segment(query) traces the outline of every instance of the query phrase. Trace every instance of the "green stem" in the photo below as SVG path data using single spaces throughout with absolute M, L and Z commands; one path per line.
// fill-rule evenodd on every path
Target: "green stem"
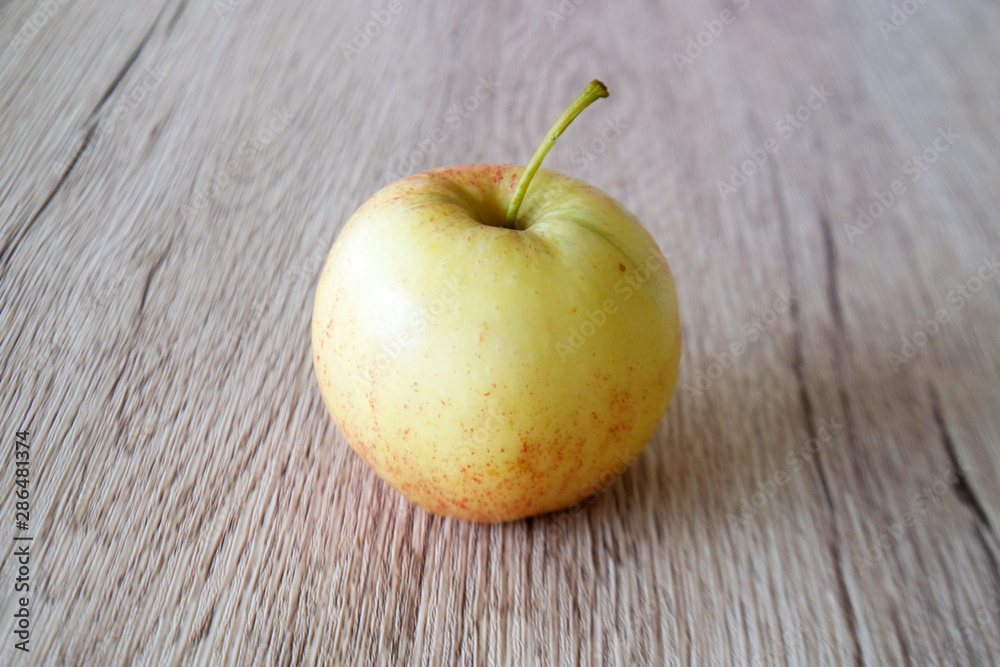
M 568 126 L 585 108 L 598 99 L 609 96 L 607 87 L 595 78 L 563 113 L 551 128 L 531 159 L 522 176 L 514 196 L 509 205 L 506 216 L 504 227 L 508 229 L 516 229 L 516 221 L 520 206 L 530 183 L 545 156 L 558 138 Z

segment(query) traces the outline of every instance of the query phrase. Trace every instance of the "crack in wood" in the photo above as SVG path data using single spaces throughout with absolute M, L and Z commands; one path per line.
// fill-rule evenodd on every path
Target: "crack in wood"
M 827 215 L 824 211 L 819 217 L 819 221 L 823 239 L 826 263 L 827 289 L 827 295 L 836 329 L 840 337 L 840 341 L 845 342 L 842 310 L 839 293 L 839 285 L 837 276 L 838 268 L 838 260 L 835 243 L 830 227 L 830 223 Z
M 166 27 L 166 34 L 168 35 L 172 32 L 184 10 L 186 9 L 188 0 L 181 0 L 178 4 Z
M 992 535 L 992 526 L 983 506 L 970 485 L 956 454 L 954 442 L 945 424 L 939 398 L 936 389 L 932 386 L 930 390 L 932 415 L 940 435 L 943 446 L 953 473 L 955 477 L 952 487 L 959 500 L 971 510 L 976 519 Z
M 148 295 L 153 278 L 164 262 L 172 247 L 172 239 L 168 244 L 166 249 L 162 252 L 153 265 L 147 275 L 142 292 L 139 311 L 140 317 L 143 315 Z
M 891 619 L 899 640 L 899 646 L 902 654 L 903 664 L 908 665 L 912 665 L 913 661 L 909 653 L 909 651 L 905 637 L 907 636 L 903 629 L 899 616 L 898 609 L 893 608 L 891 612 Z
M 98 123 L 96 117 L 134 64 L 152 36 L 167 7 L 165 4 L 145 34 L 89 114 L 86 122 L 87 128 L 81 145 L 41 205 L 22 229 L 11 236 L 0 249 L 0 278 L 4 277 L 11 258 L 18 245 L 46 209 L 66 181 L 70 173 L 76 165 L 84 151 L 91 145 Z M 176 19 L 186 4 L 186 0 L 182 0 L 171 21 Z
M 91 124 L 86 132 L 79 148 L 41 205 L 28 222 L 19 232 L 15 232 L 6 242 L 0 252 L 0 261 L 2 265 L 0 269 L 0 278 L 5 277 L 7 267 L 18 245 L 53 200 L 57 193 L 66 181 L 70 173 L 76 165 L 82 154 L 90 144 L 93 138 L 96 128 L 96 124 Z
M 996 538 L 988 515 L 969 482 L 959 462 L 954 442 L 944 420 L 940 399 L 935 387 L 931 385 L 930 390 L 932 416 L 937 428 L 955 480 L 952 484 L 952 488 L 959 501 L 971 511 L 977 523 L 976 538 L 987 559 L 994 584 L 994 591 L 1000 598 L 1000 563 L 993 548 Z
M 160 21 L 167 6 L 164 6 L 159 13 L 146 33 L 115 76 L 101 97 L 88 116 L 88 123 L 95 121 L 98 114 L 113 94 L 129 71 L 135 63 L 139 56 L 146 46 Z
M 859 633 L 857 617 L 845 578 L 840 532 L 837 523 L 836 512 L 823 464 L 822 453 L 817 452 L 815 459 L 817 472 L 830 520 L 832 535 L 830 547 L 837 584 L 838 597 L 850 632 L 855 664 L 862 665 L 865 661 Z M 805 380 L 802 329 L 798 300 L 793 298 L 790 302 L 789 312 L 793 323 L 793 333 L 794 349 L 793 370 L 798 386 L 808 434 L 812 441 L 817 436 L 812 405 Z M 787 210 L 778 185 L 779 180 L 777 168 L 775 164 L 772 180 L 773 196 L 779 219 L 781 243 L 791 283 L 795 284 L 795 264 L 792 250 Z M 835 278 L 828 287 L 834 291 L 828 293 L 837 298 Z M 828 263 L 836 258 L 830 255 L 831 248 L 827 247 Z M 834 310 L 839 318 L 839 299 Z M 835 271 L 835 266 L 828 265 L 827 272 Z M 826 218 L 821 216 L 821 226 Z

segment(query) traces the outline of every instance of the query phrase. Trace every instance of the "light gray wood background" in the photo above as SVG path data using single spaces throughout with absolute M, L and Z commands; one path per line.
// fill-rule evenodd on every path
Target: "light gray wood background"
M 7 664 L 328 664 L 983 665 L 1000 663 L 1000 348 L 1000 281 L 990 263 L 1000 250 L 1000 5 L 994 2 L 892 2 L 784 1 L 603 3 L 571 0 L 490 6 L 402 1 L 369 25 L 387 3 L 17 0 L 0 3 L 0 414 L 5 448 L 0 499 L 0 662 Z M 680 385 L 668 412 L 638 462 L 598 498 L 574 510 L 506 525 L 482 526 L 428 516 L 385 486 L 347 447 L 324 409 L 310 362 L 310 308 L 321 263 L 341 224 L 372 193 L 396 177 L 433 166 L 472 162 L 526 162 L 555 116 L 595 76 L 612 90 L 565 133 L 544 163 L 602 187 L 644 220 L 671 261 L 681 301 L 685 341 Z M 15 534 L 31 534 L 31 655 L 13 650 Z M 28 533 L 14 531 L 13 438 L 19 428 L 31 430 L 31 515 Z M 752 174 L 732 193 L 719 188 L 742 166 Z M 861 207 L 877 214 L 855 230 Z

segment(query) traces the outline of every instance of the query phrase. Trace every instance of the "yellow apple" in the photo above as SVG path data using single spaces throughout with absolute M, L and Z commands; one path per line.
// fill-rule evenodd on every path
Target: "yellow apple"
M 595 82 L 559 121 L 529 166 L 478 164 L 435 169 L 401 179 L 377 192 L 346 223 L 330 251 L 317 286 L 312 325 L 313 361 L 324 401 L 348 443 L 384 480 L 430 512 L 476 521 L 506 521 L 561 509 L 587 498 L 609 482 L 638 456 L 665 411 L 676 384 L 681 345 L 677 299 L 669 268 L 654 240 L 631 213 L 605 193 L 571 177 L 537 167 L 548 147 L 582 108 L 607 92 Z

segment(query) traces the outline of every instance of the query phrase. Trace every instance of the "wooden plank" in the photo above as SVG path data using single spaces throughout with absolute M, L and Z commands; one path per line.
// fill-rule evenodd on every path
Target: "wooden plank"
M 560 3 L 496 7 L 289 3 L 76 2 L 0 6 L 0 242 L 0 410 L 5 437 L 31 430 L 31 662 L 81 664 L 444 664 L 994 664 L 1000 661 L 1000 389 L 1000 296 L 994 258 L 1000 250 L 998 8 L 928 2 L 894 17 L 892 4 L 738 2 L 724 10 L 689 2 L 637 7 Z M 596 75 L 613 94 L 578 119 L 547 157 L 546 166 L 580 176 L 621 200 L 644 221 L 670 259 L 681 299 L 685 344 L 678 394 L 639 461 L 599 497 L 574 510 L 509 524 L 481 526 L 429 516 L 390 490 L 350 451 L 323 407 L 309 358 L 312 295 L 322 261 L 341 224 L 372 192 L 405 174 L 448 163 L 525 161 L 564 104 Z M 2 550 L 2 662 L 27 661 L 13 646 L 17 532 L 8 527 Z M 0 516 L 13 515 L 15 496 L 0 495 Z

